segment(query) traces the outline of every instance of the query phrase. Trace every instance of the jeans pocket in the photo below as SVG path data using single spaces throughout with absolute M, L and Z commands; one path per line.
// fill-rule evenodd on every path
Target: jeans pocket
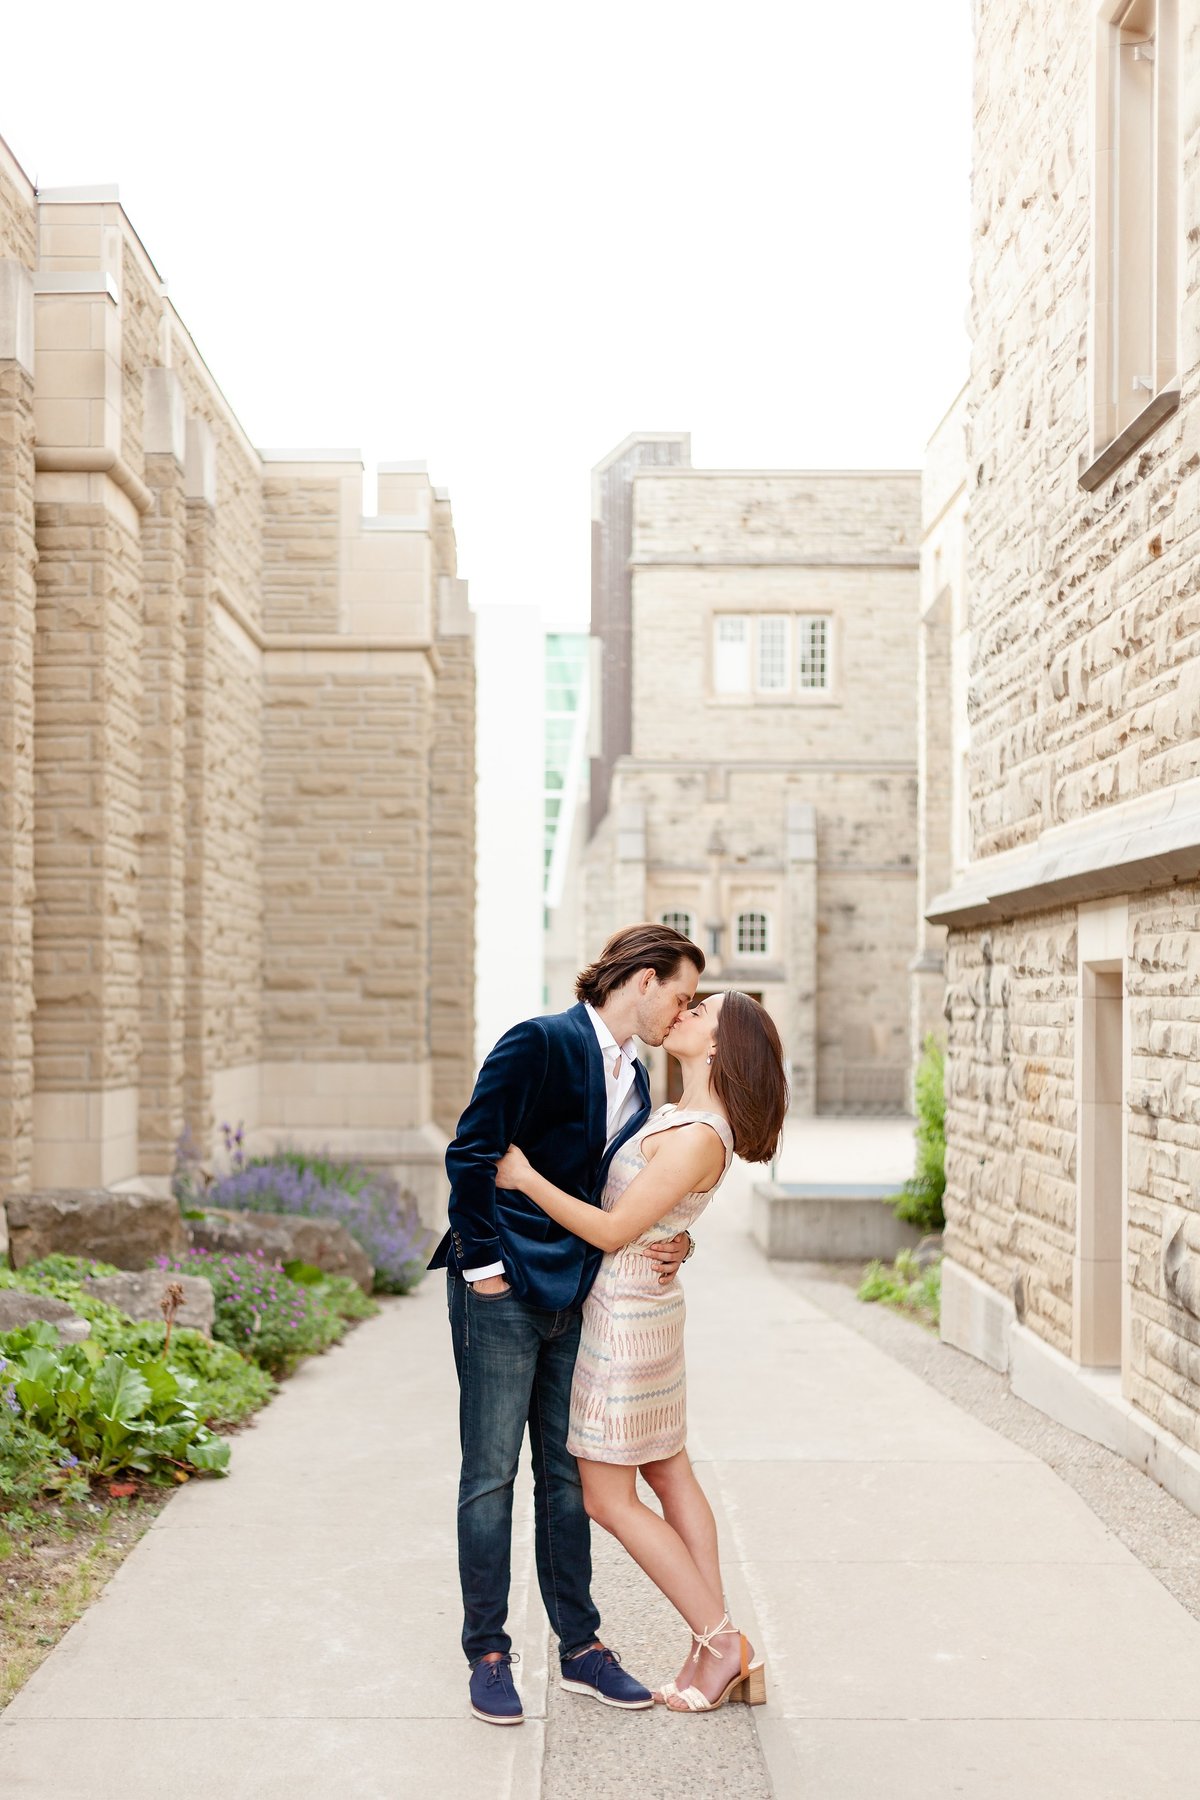
M 482 1303 L 488 1303 L 503 1300 L 511 1297 L 513 1291 L 510 1285 L 499 1292 L 487 1294 L 478 1292 L 476 1284 L 468 1284 L 470 1293 L 474 1299 Z

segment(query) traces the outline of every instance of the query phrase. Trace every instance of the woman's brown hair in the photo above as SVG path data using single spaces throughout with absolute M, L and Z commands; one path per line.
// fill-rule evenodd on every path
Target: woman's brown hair
M 624 928 L 611 936 L 597 959 L 578 974 L 575 990 L 578 1000 L 599 1007 L 633 975 L 646 968 L 651 968 L 661 982 L 671 975 L 683 959 L 691 960 L 699 975 L 705 967 L 705 955 L 691 940 L 673 928 L 661 924 L 645 923 Z
M 768 1163 L 776 1153 L 790 1099 L 781 1042 L 776 1026 L 762 1005 L 738 990 L 728 990 L 721 1005 L 709 1082 L 725 1109 L 733 1133 L 735 1150 L 743 1160 L 753 1163 Z

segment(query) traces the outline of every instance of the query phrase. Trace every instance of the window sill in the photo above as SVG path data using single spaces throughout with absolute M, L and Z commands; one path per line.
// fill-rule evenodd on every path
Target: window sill
M 1153 433 L 1162 422 L 1177 410 L 1180 402 L 1180 382 L 1176 379 L 1164 386 L 1126 427 L 1088 462 L 1083 461 L 1086 453 L 1081 453 L 1078 479 L 1080 487 L 1093 492 Z
M 810 690 L 801 692 L 779 693 L 767 692 L 763 693 L 707 694 L 708 703 L 722 707 L 840 706 L 842 700 L 827 690 Z

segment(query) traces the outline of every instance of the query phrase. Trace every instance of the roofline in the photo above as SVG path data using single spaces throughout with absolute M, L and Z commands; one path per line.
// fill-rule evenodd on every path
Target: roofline
M 682 443 L 690 457 L 691 432 L 651 432 L 637 431 L 630 434 L 595 465 L 592 470 L 593 477 L 601 475 L 638 443 L 651 442 L 661 442 Z

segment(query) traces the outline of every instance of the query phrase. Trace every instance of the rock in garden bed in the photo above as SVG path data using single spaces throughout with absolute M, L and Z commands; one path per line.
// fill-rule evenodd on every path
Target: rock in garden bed
M 282 1264 L 297 1260 L 312 1265 L 328 1274 L 348 1274 L 366 1294 L 372 1291 L 374 1270 L 361 1246 L 339 1222 L 330 1218 L 207 1209 L 201 1218 L 189 1218 L 186 1222 L 192 1244 L 198 1248 L 233 1254 L 261 1254 Z
M 55 1253 L 79 1256 L 133 1270 L 147 1269 L 159 1256 L 176 1257 L 186 1252 L 187 1238 L 176 1201 L 170 1196 L 77 1189 L 59 1189 L 8 1195 L 6 1205 L 11 1263 L 17 1269 Z
M 203 1277 L 168 1274 L 156 1269 L 86 1279 L 84 1283 L 86 1290 L 135 1320 L 146 1320 L 161 1323 L 164 1317 L 161 1303 L 170 1282 L 178 1282 L 184 1289 L 184 1300 L 175 1314 L 175 1325 L 193 1328 L 212 1338 L 214 1318 L 214 1300 L 212 1284 Z
M 80 1342 L 90 1334 L 89 1322 L 78 1316 L 67 1303 L 54 1297 L 30 1293 L 17 1289 L 0 1289 L 0 1334 L 16 1330 L 37 1320 L 50 1322 L 55 1326 L 62 1342 Z

